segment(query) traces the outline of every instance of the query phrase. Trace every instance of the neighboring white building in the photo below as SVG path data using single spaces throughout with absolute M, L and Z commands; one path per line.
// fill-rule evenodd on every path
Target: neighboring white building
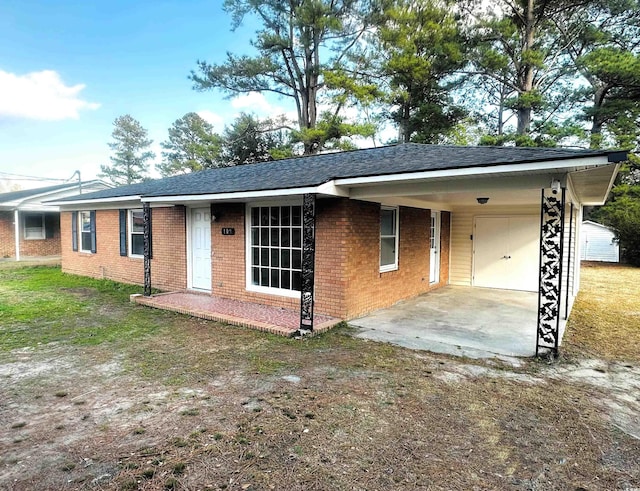
M 619 247 L 618 243 L 615 239 L 615 234 L 613 230 L 601 224 L 591 221 L 583 221 L 581 231 L 581 260 L 609 262 L 619 262 Z

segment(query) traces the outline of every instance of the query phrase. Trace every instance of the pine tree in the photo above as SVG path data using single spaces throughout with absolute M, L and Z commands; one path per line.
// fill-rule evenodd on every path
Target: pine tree
M 348 59 L 346 55 L 357 46 L 367 29 L 372 7 L 370 0 L 292 0 L 284 2 L 280 0 L 226 0 L 223 7 L 234 18 L 234 28 L 238 27 L 245 16 L 253 16 L 261 22 L 262 26 L 257 32 L 253 45 L 258 52 L 257 57 L 237 56 L 228 52 L 226 62 L 221 64 L 210 64 L 204 61 L 198 61 L 198 72 L 192 71 L 190 76 L 196 90 L 219 89 L 231 96 L 249 92 L 272 93 L 293 100 L 297 111 L 297 138 L 303 143 L 305 155 L 317 153 L 326 142 L 351 135 L 340 133 L 327 134 L 318 124 L 321 118 L 319 103 L 320 94 L 326 93 L 325 73 L 344 69 Z M 339 117 L 344 107 L 339 104 L 333 104 L 333 116 Z M 343 124 L 338 128 L 357 132 L 358 126 L 349 127 Z
M 101 165 L 101 173 L 98 177 L 109 179 L 114 185 L 122 185 L 140 182 L 148 178 L 149 161 L 156 157 L 152 151 L 148 150 L 153 141 L 147 138 L 148 133 L 135 118 L 129 115 L 124 115 L 117 118 L 113 123 L 114 127 L 112 137 L 114 141 L 108 144 L 114 154 L 110 158 L 112 165 Z
M 222 140 L 220 136 L 214 133 L 213 126 L 206 121 L 196 113 L 190 112 L 175 121 L 168 131 L 169 135 L 168 140 L 161 142 L 163 162 L 155 166 L 163 177 L 184 173 L 193 172 L 223 166 L 224 162 L 221 158 L 221 148 Z

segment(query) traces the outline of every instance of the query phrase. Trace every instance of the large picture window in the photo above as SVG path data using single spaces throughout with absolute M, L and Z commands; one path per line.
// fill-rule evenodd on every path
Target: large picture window
M 130 255 L 143 257 L 144 253 L 144 215 L 142 209 L 129 210 L 129 245 Z
M 262 206 L 250 208 L 250 231 L 248 239 L 250 269 L 249 276 L 249 286 L 253 289 L 260 290 L 264 289 L 279 290 L 283 293 L 301 291 L 302 233 L 302 211 L 301 206 Z
M 398 208 L 381 207 L 380 232 L 380 272 L 392 271 L 398 268 Z
M 41 239 L 45 239 L 45 218 L 43 213 L 26 213 L 24 216 L 24 238 L 28 240 Z

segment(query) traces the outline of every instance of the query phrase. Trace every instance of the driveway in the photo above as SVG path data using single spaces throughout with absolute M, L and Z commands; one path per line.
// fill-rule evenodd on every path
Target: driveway
M 410 348 L 477 358 L 534 356 L 536 344 L 537 306 L 538 298 L 537 293 L 517 291 L 453 286 L 448 286 L 397 304 L 390 308 L 379 310 L 369 315 L 349 322 L 351 326 L 357 327 L 356 337 L 386 342 Z

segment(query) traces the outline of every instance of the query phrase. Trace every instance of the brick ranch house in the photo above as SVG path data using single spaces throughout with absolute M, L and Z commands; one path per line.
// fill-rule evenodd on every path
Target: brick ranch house
M 76 195 L 80 192 L 78 183 L 66 183 L 56 185 L 4 193 L 0 193 L 0 259 L 14 258 L 17 262 L 26 257 L 38 257 L 61 256 L 60 225 L 59 207 L 44 202 Z M 105 183 L 96 180 L 82 183 L 83 192 L 93 192 L 110 187 Z
M 557 350 L 562 318 L 566 319 L 579 286 L 579 239 L 583 205 L 599 205 L 605 201 L 625 152 L 535 148 L 465 147 L 405 144 L 202 171 L 59 200 L 62 235 L 62 268 L 66 272 L 144 285 L 146 295 L 152 287 L 164 290 L 196 290 L 220 297 L 300 310 L 300 331 L 313 329 L 314 313 L 348 320 L 448 284 L 479 288 L 538 291 L 538 348 Z

